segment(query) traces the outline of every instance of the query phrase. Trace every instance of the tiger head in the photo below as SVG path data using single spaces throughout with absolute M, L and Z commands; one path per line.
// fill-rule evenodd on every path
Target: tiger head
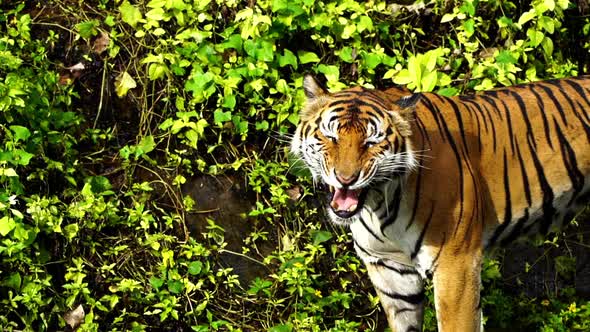
M 370 90 L 357 87 L 334 93 L 330 93 L 308 74 L 304 79 L 304 89 L 307 100 L 300 114 L 300 122 L 291 141 L 291 150 L 297 157 L 301 158 L 310 170 L 315 182 L 323 182 L 328 188 L 329 214 L 332 221 L 337 224 L 348 225 L 354 221 L 357 214 L 362 210 L 369 189 L 379 183 L 401 177 L 417 165 L 410 141 L 411 131 L 410 123 L 415 105 L 419 98 L 419 94 L 414 94 L 404 89 L 391 89 L 386 91 Z

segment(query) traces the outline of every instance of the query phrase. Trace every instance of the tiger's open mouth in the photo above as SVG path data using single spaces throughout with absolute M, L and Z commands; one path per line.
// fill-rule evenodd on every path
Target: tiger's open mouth
M 337 188 L 330 186 L 330 190 L 328 194 L 329 205 L 332 210 L 338 217 L 347 219 L 352 217 L 363 208 L 367 190 L 364 188 L 353 190 L 345 188 Z

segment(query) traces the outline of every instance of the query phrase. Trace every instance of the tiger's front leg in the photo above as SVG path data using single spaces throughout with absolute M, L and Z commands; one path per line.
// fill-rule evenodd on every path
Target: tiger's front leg
M 387 260 L 378 260 L 377 263 L 365 262 L 369 276 L 376 290 L 386 314 L 389 325 L 393 332 L 401 332 L 422 331 L 424 300 L 424 286 L 422 278 L 415 268 Z
M 442 255 L 438 265 L 434 273 L 433 280 L 438 327 L 438 332 L 453 332 L 457 331 L 472 332 L 479 332 L 483 331 L 480 293 L 481 283 L 481 253 L 467 254 Z

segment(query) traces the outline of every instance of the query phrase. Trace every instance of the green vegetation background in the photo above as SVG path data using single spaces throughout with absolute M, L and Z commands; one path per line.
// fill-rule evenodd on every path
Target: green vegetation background
M 238 0 L 212 0 L 90 1 L 52 0 L 48 1 L 0 1 L 0 331 L 52 331 L 77 329 L 81 331 L 353 331 L 382 329 L 385 323 L 376 297 L 346 233 L 322 222 L 322 205 L 303 169 L 288 159 L 288 141 L 304 98 L 301 87 L 303 74 L 310 71 L 326 78 L 329 89 L 338 90 L 350 85 L 384 87 L 399 83 L 417 91 L 436 91 L 447 96 L 542 79 L 576 75 L 587 64 L 590 46 L 587 3 L 564 0 L 437 0 L 405 7 L 388 1 Z M 484 310 L 488 330 L 583 331 L 590 330 L 590 304 L 571 286 L 532 297 L 505 287 L 499 260 L 487 260 L 484 269 Z M 576 256 L 566 252 L 555 260 L 555 279 L 576 280 Z M 215 209 L 203 208 L 210 201 L 220 206 L 236 207 L 231 224 Z M 431 300 L 424 320 L 427 332 L 437 329 Z M 546 249 L 568 246 L 568 239 L 556 238 L 545 242 Z M 583 242 L 583 232 L 574 230 L 572 241 Z M 195 187 L 214 188 L 195 195 Z M 534 260 L 521 273 L 526 276 Z

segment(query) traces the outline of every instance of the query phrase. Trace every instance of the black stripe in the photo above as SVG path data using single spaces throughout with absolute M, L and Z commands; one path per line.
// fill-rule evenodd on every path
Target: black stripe
M 508 126 L 508 130 L 509 132 L 508 134 L 510 139 L 511 149 L 512 154 L 514 154 L 515 150 L 515 137 L 513 132 L 511 116 L 510 115 L 510 111 L 508 107 L 505 102 L 501 99 L 500 100 L 500 101 L 503 106 L 505 110 L 506 116 L 506 122 Z
M 478 112 L 473 109 L 472 109 L 471 105 L 464 103 L 463 102 L 463 106 L 465 106 L 469 114 L 475 114 L 477 130 L 478 150 L 481 151 L 483 146 L 482 139 L 481 129 L 480 120 Z M 485 124 L 485 119 L 483 120 L 484 124 Z M 471 116 L 471 119 L 473 119 L 473 116 Z M 487 130 L 487 124 L 486 126 L 486 132 Z
M 512 230 L 508 236 L 504 237 L 501 242 L 501 245 L 504 246 L 512 242 L 520 236 L 525 223 L 529 220 L 529 210 L 525 209 L 524 215 L 518 220 L 512 229 Z
M 543 121 L 545 136 L 548 144 L 552 151 L 553 149 L 554 151 L 553 145 L 551 139 L 551 132 L 549 126 L 549 125 L 545 111 L 545 106 L 542 97 L 531 87 L 530 91 L 532 92 L 536 99 L 537 105 L 539 109 L 539 114 L 540 114 Z
M 391 214 L 388 215 L 387 218 L 384 223 L 380 226 L 380 230 L 383 235 L 385 235 L 384 232 L 385 228 L 386 228 L 391 225 L 396 221 L 398 215 L 401 199 L 401 184 L 400 186 L 399 184 L 394 193 L 391 203 L 394 205 L 388 204 L 392 207 Z
M 565 83 L 569 85 L 576 91 L 579 96 L 580 97 L 575 99 L 578 100 L 583 100 L 587 106 L 583 106 L 578 103 L 581 109 L 586 110 L 590 109 L 590 100 L 586 95 L 584 91 L 584 88 L 577 83 L 572 80 L 564 80 L 564 84 Z M 587 120 L 588 121 L 590 121 L 589 113 L 586 111 L 584 113 Z
M 357 248 L 367 255 L 368 256 L 372 256 L 372 254 L 371 254 L 364 248 L 359 244 L 358 243 L 357 241 L 353 239 L 353 242 L 356 248 Z
M 489 91 L 481 95 L 482 98 L 492 106 L 492 110 L 495 111 L 501 121 L 503 120 L 502 113 L 501 113 L 497 104 L 494 98 L 497 98 L 497 94 L 492 94 L 493 91 Z M 486 95 L 489 94 L 490 96 Z
M 428 110 L 431 112 L 433 117 L 437 124 L 438 130 L 443 142 L 446 142 L 446 139 L 445 134 L 443 130 L 442 122 L 444 122 L 444 119 L 440 119 L 440 110 L 434 106 L 434 105 L 429 99 L 425 97 L 423 100 L 426 105 Z
M 583 128 L 584 128 L 587 138 L 588 142 L 590 142 L 590 127 L 583 118 L 583 115 L 578 112 L 580 109 L 580 111 L 584 111 L 584 107 L 576 107 L 576 106 L 573 101 L 567 93 L 562 89 L 558 89 L 562 96 L 567 101 L 570 106 L 571 110 L 579 121 Z M 552 81 L 548 81 L 548 83 L 554 84 L 556 83 Z M 587 121 L 590 121 L 590 120 L 587 116 Z M 556 86 L 560 87 L 560 84 Z M 582 106 L 579 104 L 578 102 L 578 106 Z
M 457 119 L 457 122 L 459 126 L 459 130 L 463 143 L 463 145 L 467 153 L 469 153 L 468 148 L 468 147 L 465 135 L 464 124 L 462 118 L 461 112 L 456 102 L 451 98 L 444 98 L 440 96 L 438 97 L 445 100 L 451 105 L 451 106 Z
M 508 169 L 508 165 L 506 151 L 504 148 L 503 160 L 504 162 L 503 178 L 504 182 L 505 202 L 505 206 L 504 217 L 503 221 L 495 230 L 488 244 L 489 247 L 494 245 L 502 233 L 509 225 L 512 219 L 512 209 L 510 187 L 509 182 L 510 182 Z
M 537 155 L 533 144 L 530 139 L 527 141 L 530 151 L 532 160 L 535 167 L 543 195 L 543 201 L 542 206 L 543 214 L 543 218 L 540 229 L 543 236 L 546 234 L 548 230 L 555 212 L 555 209 L 552 204 L 554 198 L 554 194 L 544 172 L 543 167 Z
M 374 285 L 375 289 L 381 293 L 394 300 L 400 300 L 413 305 L 418 305 L 422 303 L 425 298 L 425 293 L 423 288 L 419 293 L 413 294 L 407 294 L 407 295 L 389 292 L 382 289 Z
M 460 212 L 458 220 L 461 221 L 463 216 L 464 211 L 464 204 L 463 206 L 464 198 L 464 181 L 460 153 L 452 135 L 448 127 L 444 121 L 440 122 L 449 141 L 449 143 L 454 153 L 457 163 L 459 177 L 460 197 Z M 430 107 L 428 107 L 429 111 L 436 117 L 436 113 L 440 113 L 440 111 L 434 104 L 430 103 Z M 426 101 L 431 102 L 427 98 Z M 460 224 L 458 222 L 457 226 Z
M 405 229 L 406 231 L 410 228 L 414 221 L 418 208 L 418 204 L 421 196 L 420 195 L 421 187 L 422 167 L 418 167 L 417 172 L 416 186 L 414 196 L 414 202 L 410 219 Z
M 555 118 L 554 119 L 555 126 L 556 128 L 557 134 L 561 147 L 562 158 L 572 184 L 574 191 L 571 199 L 569 203 L 568 202 L 568 207 L 574 203 L 574 199 L 579 195 L 582 190 L 584 186 L 585 178 L 579 169 L 578 166 L 575 152 L 570 145 L 563 133 Z
M 430 268 L 426 270 L 425 274 L 430 278 L 432 278 L 432 276 L 435 272 L 438 265 L 437 263 L 441 255 L 444 246 L 446 241 L 446 232 L 443 232 L 443 236 L 439 250 L 436 255 L 432 261 Z
M 424 237 L 432 220 L 432 218 L 434 210 L 434 206 L 431 206 L 430 214 L 415 244 L 414 249 L 410 257 L 413 261 L 421 248 Z
M 408 312 L 414 312 L 419 308 L 415 308 L 405 307 L 406 308 L 395 309 L 394 307 L 394 317 L 401 314 Z
M 379 242 L 384 243 L 384 241 L 375 234 L 371 228 L 369 228 L 365 221 L 363 217 L 361 216 L 359 219 L 361 223 L 365 228 L 373 237 L 379 241 Z
M 558 101 L 550 88 L 545 86 L 541 84 L 537 85 L 543 89 L 552 101 L 555 106 L 556 110 L 560 113 L 561 117 L 562 120 L 564 124 L 567 124 L 567 119 L 562 106 L 560 102 Z M 560 82 L 561 81 L 557 81 L 556 83 Z
M 521 170 L 521 174 L 523 182 L 523 187 L 525 191 L 525 197 L 527 201 L 529 207 L 530 207 L 532 203 L 530 187 L 526 167 L 521 154 L 520 147 L 517 143 L 516 149 L 517 147 L 517 155 L 518 157 Z
M 531 123 L 527 113 L 527 110 L 526 105 L 523 100 L 521 96 L 517 93 L 511 90 L 506 90 L 507 93 L 511 95 L 514 98 L 518 105 L 523 119 L 527 128 L 527 136 L 531 139 L 528 141 L 532 142 L 534 148 L 536 149 L 537 147 L 536 141 L 534 139 L 533 131 Z
M 419 273 L 415 270 L 417 269 L 409 268 L 401 268 L 388 265 L 381 259 L 380 259 L 376 262 L 371 262 L 371 264 L 385 268 L 396 273 L 400 275 L 419 275 Z

